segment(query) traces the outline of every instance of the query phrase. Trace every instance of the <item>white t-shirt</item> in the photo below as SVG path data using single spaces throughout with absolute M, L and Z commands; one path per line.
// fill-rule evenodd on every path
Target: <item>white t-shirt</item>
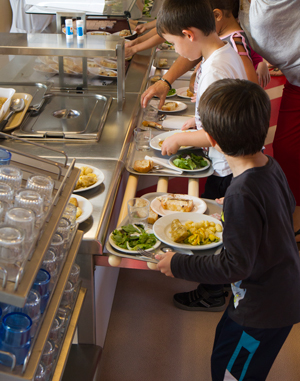
M 201 72 L 198 83 L 195 116 L 197 129 L 201 129 L 201 121 L 197 109 L 201 96 L 206 89 L 214 82 L 221 79 L 230 78 L 247 79 L 247 77 L 243 63 L 239 55 L 234 50 L 228 42 L 225 45 L 212 53 L 206 61 L 203 61 L 199 68 Z M 225 158 L 226 157 L 211 146 L 209 149 L 209 157 L 211 158 L 214 171 L 214 175 L 224 177 L 231 174 L 231 170 Z
M 300 9 L 300 0 L 252 0 L 250 6 L 249 14 L 250 28 L 250 32 L 252 36 L 252 48 L 269 62 L 279 68 L 283 73 L 292 85 L 300 86 L 300 23 L 299 19 Z

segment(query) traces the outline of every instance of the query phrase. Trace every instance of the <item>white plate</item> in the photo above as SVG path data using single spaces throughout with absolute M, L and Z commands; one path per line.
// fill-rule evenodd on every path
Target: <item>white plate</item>
M 163 121 L 162 124 L 163 127 L 170 129 L 178 129 L 180 130 L 185 122 L 192 118 L 187 116 L 183 116 L 175 115 L 177 116 L 172 115 L 168 115 Z
M 186 109 L 187 107 L 187 105 L 185 103 L 177 101 L 173 101 L 179 106 L 174 110 L 172 111 L 162 110 L 164 109 L 159 110 L 160 112 L 167 113 L 173 113 L 180 112 Z
M 122 38 L 129 38 L 138 33 L 136 31 L 132 31 L 132 34 Z M 113 35 L 118 35 L 119 37 L 120 31 L 117 32 L 113 33 Z
M 108 69 L 101 67 L 89 67 L 88 69 L 90 74 L 95 75 L 93 76 L 98 76 L 102 78 L 111 78 L 109 79 L 117 78 L 117 71 Z M 104 74 L 103 72 L 104 70 Z
M 134 254 L 138 254 L 140 252 L 131 250 L 120 248 L 122 247 L 117 246 L 115 242 L 113 241 L 112 236 L 112 232 L 109 236 L 109 242 L 111 246 L 119 251 L 126 253 Z M 157 238 L 157 241 L 154 246 L 146 250 L 146 251 L 150 251 L 155 249 L 159 247 L 161 243 Z M 152 231 L 154 230 L 150 229 L 145 230 L 150 234 L 154 232 Z M 122 228 L 120 227 L 116 229 L 120 230 Z
M 187 95 L 187 90 L 190 88 L 188 87 L 184 87 L 182 88 L 176 89 L 177 93 L 178 96 L 182 98 L 189 99 L 193 98 L 188 96 Z
M 152 148 L 155 150 L 161 151 L 161 147 L 159 144 L 159 142 L 165 140 L 166 138 L 171 136 L 175 134 L 186 132 L 192 133 L 196 131 L 197 130 L 184 131 L 178 130 L 174 130 L 176 131 L 170 131 L 160 134 L 156 135 L 155 137 L 151 139 L 150 144 L 151 148 Z M 178 149 L 178 151 L 183 150 L 191 148 L 191 146 L 183 146 Z
M 101 31 L 92 31 L 88 32 L 85 34 L 90 35 L 110 35 L 112 34 L 107 32 Z
M 95 57 L 94 60 L 97 64 L 105 69 L 112 70 L 117 70 L 117 61 L 113 59 L 108 59 L 104 57 Z M 107 63 L 108 65 L 112 65 L 115 67 L 109 67 L 104 65 L 106 64 L 103 63 Z
M 102 171 L 95 167 L 90 165 L 77 163 L 76 162 L 75 167 L 79 168 L 84 167 L 88 167 L 92 169 L 93 169 L 93 173 L 95 173 L 97 177 L 97 182 L 94 184 L 88 187 L 76 189 L 73 190 L 74 193 L 77 193 L 92 189 L 100 185 L 104 180 L 104 175 Z
M 207 204 L 200 198 L 188 195 L 174 194 L 180 198 L 188 200 L 193 200 L 194 206 L 191 212 L 180 212 L 183 213 L 188 214 L 193 213 L 197 213 L 204 214 L 207 208 Z M 179 212 L 163 209 L 161 205 L 161 201 L 156 197 L 151 203 L 150 205 L 153 211 L 159 215 L 162 216 L 173 214 Z M 169 194 L 167 193 L 162 196 L 158 196 L 161 197 L 168 196 Z
M 82 210 L 82 213 L 76 220 L 77 223 L 81 223 L 88 219 L 91 215 L 93 211 L 93 207 L 90 201 L 83 197 L 75 194 L 72 194 L 71 197 L 73 197 L 77 199 L 78 205 Z
M 193 250 L 207 250 L 218 246 L 223 243 L 222 238 L 222 232 L 214 234 L 219 237 L 220 241 L 205 245 L 197 245 L 195 246 L 187 244 L 174 242 L 171 238 L 170 233 L 171 228 L 171 224 L 174 219 L 179 219 L 180 223 L 184 223 L 187 221 L 199 222 L 204 220 L 205 221 L 209 221 L 217 223 L 215 224 L 220 224 L 220 221 L 213 217 L 206 215 L 190 212 L 192 213 L 176 213 L 169 215 L 164 216 L 158 219 L 153 226 L 154 233 L 158 239 L 167 244 L 173 247 L 186 249 Z
M 45 74 L 57 74 L 58 72 L 59 71 L 55 69 L 49 65 L 46 65 L 42 63 L 37 63 L 39 64 L 34 65 L 33 70 L 34 68 L 34 71 Z
M 192 170 L 188 169 L 184 169 L 176 166 L 173 164 L 173 162 L 179 155 L 176 154 L 176 155 L 171 156 L 169 160 L 169 164 L 173 167 L 178 169 L 178 168 L 184 171 L 185 172 L 196 172 L 203 171 L 209 168 L 211 164 L 209 160 L 204 157 L 203 159 L 207 162 L 207 166 L 199 168 L 194 169 Z

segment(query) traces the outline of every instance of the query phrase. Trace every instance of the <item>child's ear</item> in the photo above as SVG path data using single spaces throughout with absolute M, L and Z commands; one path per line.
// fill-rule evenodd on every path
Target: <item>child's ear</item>
M 187 30 L 182 30 L 182 34 L 187 37 L 188 37 L 188 39 L 192 42 L 194 41 L 195 35 L 193 31 L 189 29 L 185 29 Z
M 223 14 L 222 10 L 218 9 L 214 9 L 213 12 L 215 18 L 215 22 L 217 22 L 221 21 L 222 17 L 223 19 Z

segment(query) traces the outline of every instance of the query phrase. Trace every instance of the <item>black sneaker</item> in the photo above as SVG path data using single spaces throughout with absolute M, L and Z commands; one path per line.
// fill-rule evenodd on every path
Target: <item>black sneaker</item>
M 223 291 L 223 289 L 215 291 L 207 290 L 200 284 L 197 289 L 189 292 L 179 293 L 175 294 L 173 298 L 174 305 L 179 308 L 184 310 L 193 311 L 206 311 L 217 312 L 225 310 L 226 306 L 225 301 L 225 297 L 229 294 Z

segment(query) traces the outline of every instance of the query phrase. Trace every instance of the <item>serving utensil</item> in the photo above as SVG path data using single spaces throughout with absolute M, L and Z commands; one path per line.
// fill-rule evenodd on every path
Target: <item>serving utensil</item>
M 156 253 L 154 252 L 150 252 L 142 249 L 138 249 L 138 251 L 141 257 L 147 259 L 149 258 L 150 259 L 156 262 L 156 263 L 160 262 L 155 258 Z
M 13 99 L 10 106 L 10 111 L 8 115 L 5 119 L 1 121 L 0 126 L 0 131 L 4 131 L 3 130 L 7 124 L 10 118 L 14 113 L 19 112 L 23 110 L 25 106 L 25 103 L 23 98 L 15 98 L 17 99 Z
M 47 93 L 46 95 L 45 93 L 39 104 L 34 104 L 36 105 L 29 106 L 28 111 L 36 113 L 38 113 L 41 109 L 46 100 L 47 100 L 53 96 L 53 94 L 51 93 Z

